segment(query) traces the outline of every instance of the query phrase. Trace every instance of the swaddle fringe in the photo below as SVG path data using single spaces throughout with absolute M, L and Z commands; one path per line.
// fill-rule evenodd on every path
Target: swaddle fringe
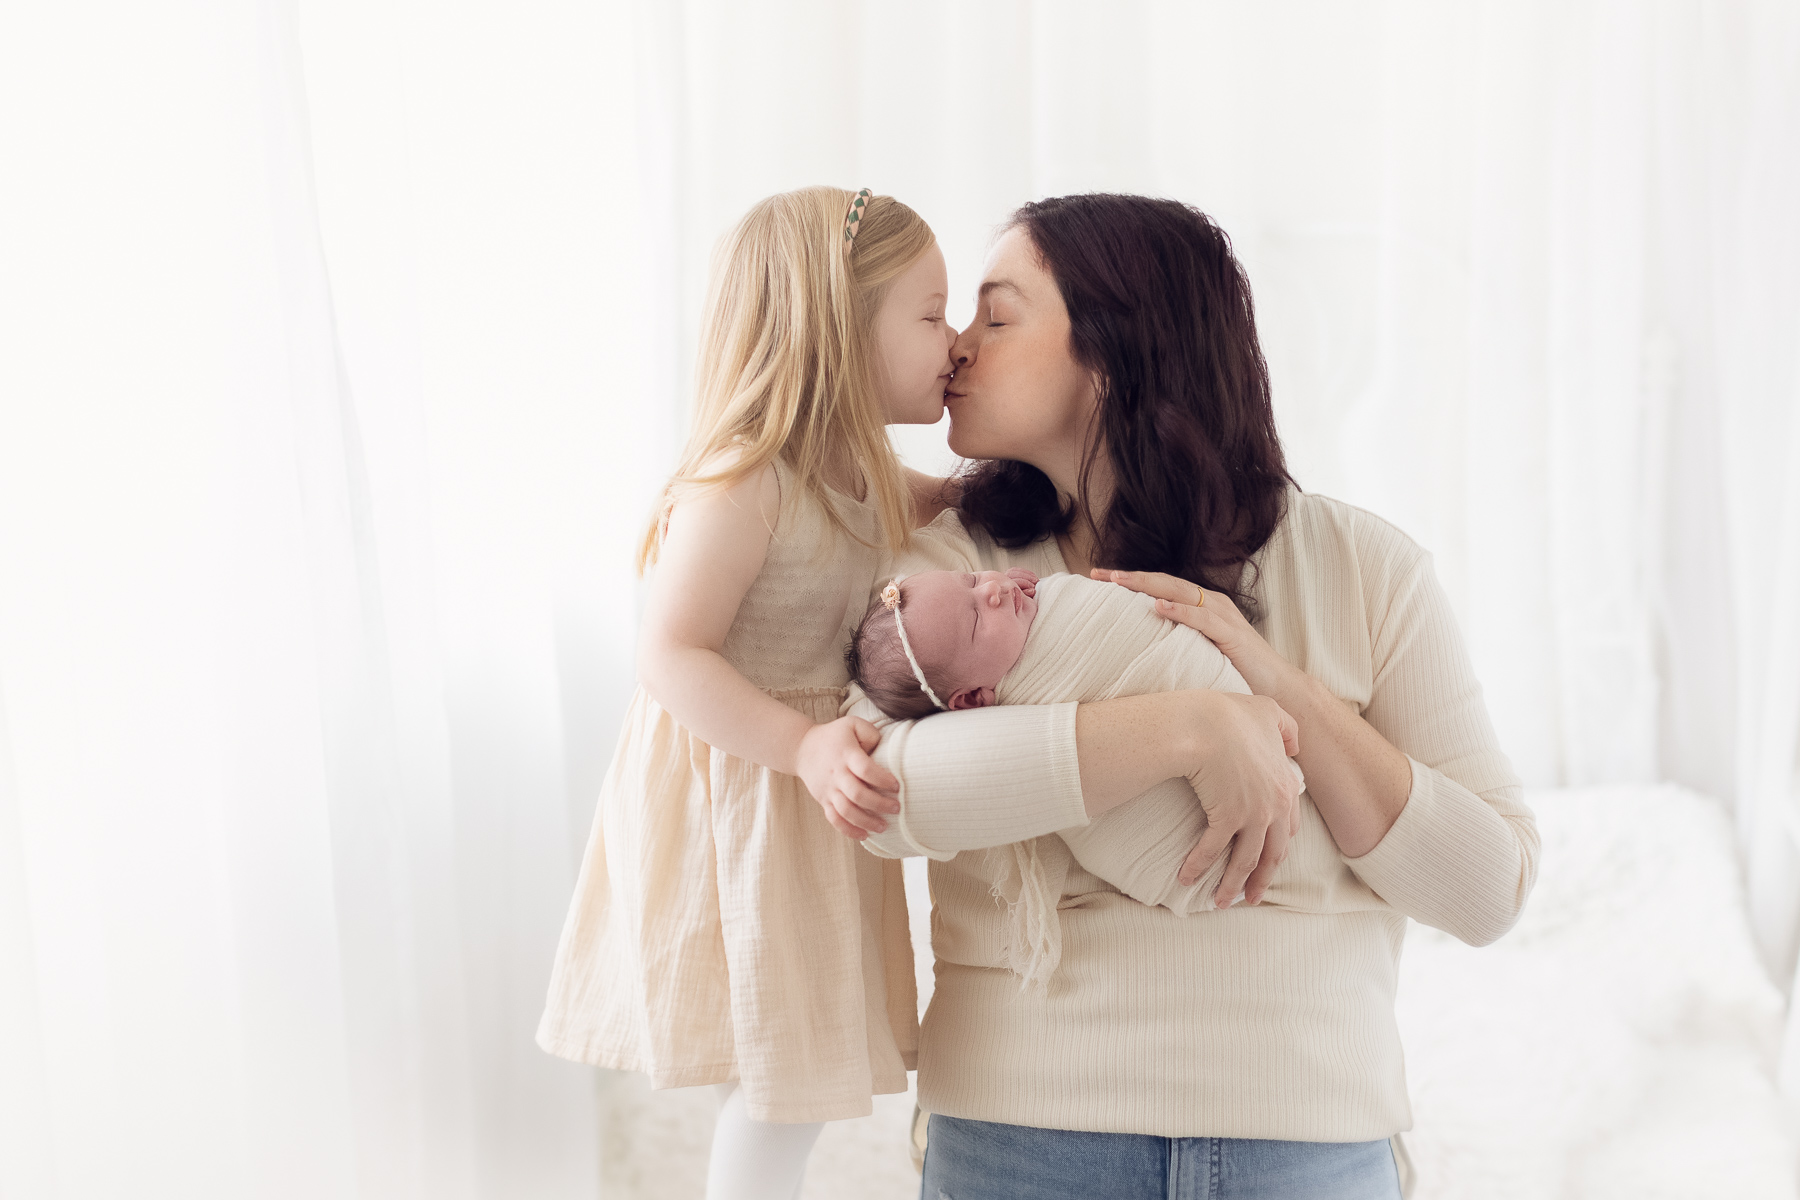
M 1061 935 L 1058 901 L 1046 879 L 1037 838 L 1000 848 L 1002 859 L 1009 867 L 1005 877 L 990 888 L 991 894 L 1006 906 L 1006 940 L 1004 951 L 1006 965 L 1020 980 L 1020 990 L 1043 990 L 1060 963 Z

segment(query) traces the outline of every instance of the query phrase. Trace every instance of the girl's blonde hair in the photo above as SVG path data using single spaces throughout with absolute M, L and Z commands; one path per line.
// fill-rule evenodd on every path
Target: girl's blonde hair
M 843 188 L 811 187 L 768 197 L 754 206 L 725 237 L 715 255 L 698 358 L 692 428 L 686 448 L 641 545 L 639 572 L 658 559 L 665 517 L 676 502 L 698 491 L 729 488 L 779 459 L 820 503 L 834 525 L 855 538 L 825 494 L 824 470 L 845 453 L 864 472 L 887 543 L 902 546 L 908 542 L 911 508 L 904 476 L 875 399 L 877 353 L 873 318 L 890 284 L 936 242 L 931 229 L 912 209 L 888 196 L 867 200 L 853 244 L 845 245 L 845 218 L 855 194 Z

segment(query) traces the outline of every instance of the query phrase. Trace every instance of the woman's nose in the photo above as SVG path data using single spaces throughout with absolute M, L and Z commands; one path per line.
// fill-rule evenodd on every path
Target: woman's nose
M 959 333 L 952 344 L 950 353 L 952 361 L 959 371 L 967 367 L 973 360 L 975 352 L 974 338 L 975 322 L 972 321 L 969 327 Z

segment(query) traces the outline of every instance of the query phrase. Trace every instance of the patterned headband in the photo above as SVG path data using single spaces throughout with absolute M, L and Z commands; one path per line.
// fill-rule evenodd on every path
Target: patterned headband
M 897 628 L 902 646 L 916 679 L 924 693 L 939 711 L 948 711 L 947 705 L 942 702 L 927 681 L 924 673 L 910 645 L 900 612 L 901 598 L 899 586 L 906 576 L 900 576 L 891 581 L 881 592 L 880 597 L 884 605 L 894 613 Z
M 843 234 L 846 254 L 851 251 L 867 203 L 871 198 L 871 191 L 865 188 L 858 191 L 851 202 L 846 215 Z

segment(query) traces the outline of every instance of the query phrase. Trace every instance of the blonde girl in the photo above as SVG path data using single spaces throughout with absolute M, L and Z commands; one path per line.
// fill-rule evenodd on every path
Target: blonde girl
M 640 634 L 637 690 L 599 801 L 594 828 L 557 955 L 538 1043 L 549 1052 L 587 1063 L 648 1073 L 653 1087 L 721 1084 L 722 1101 L 709 1170 L 709 1200 L 794 1197 L 822 1121 L 869 1114 L 871 1095 L 904 1091 L 915 1056 L 917 1009 L 899 863 L 866 854 L 852 841 L 883 830 L 898 782 L 868 757 L 878 737 L 867 721 L 837 716 L 848 678 L 842 655 L 874 581 L 880 555 L 923 518 L 931 481 L 901 468 L 883 424 L 937 421 L 950 372 L 945 265 L 929 226 L 893 198 L 819 187 L 773 196 L 757 204 L 728 235 L 716 256 L 700 351 L 692 436 L 644 542 L 639 569 L 655 566 Z

